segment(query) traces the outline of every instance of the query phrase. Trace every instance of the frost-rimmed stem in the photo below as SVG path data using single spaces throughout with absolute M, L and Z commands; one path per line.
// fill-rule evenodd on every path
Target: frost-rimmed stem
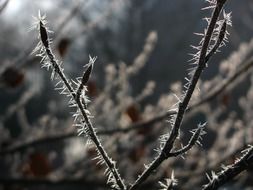
M 159 167 L 162 162 L 168 158 L 168 155 L 173 147 L 173 145 L 175 141 L 179 134 L 179 130 L 183 119 L 184 114 L 187 108 L 192 95 L 198 81 L 202 72 L 206 66 L 206 57 L 210 41 L 218 19 L 223 6 L 225 4 L 226 0 L 217 0 L 214 10 L 212 14 L 211 19 L 208 26 L 200 52 L 197 67 L 191 79 L 190 84 L 185 94 L 184 98 L 181 103 L 180 101 L 179 103 L 177 115 L 169 137 L 158 156 L 156 158 L 150 165 L 138 178 L 135 182 L 130 188 L 130 190 L 134 190 L 138 188 L 142 182 L 143 183 L 151 174 L 157 167 Z
M 167 157 L 174 157 L 185 154 L 188 150 L 189 150 L 196 144 L 202 145 L 201 144 L 199 140 L 202 139 L 202 135 L 206 134 L 206 133 L 203 128 L 205 127 L 206 123 L 202 124 L 203 125 L 199 124 L 198 127 L 198 128 L 190 132 L 193 134 L 189 141 L 187 145 L 186 145 L 180 149 L 173 152 L 169 152 L 171 153 L 167 154 Z
M 212 172 L 212 176 L 209 177 L 208 174 L 209 183 L 203 186 L 203 190 L 215 190 L 217 189 L 238 175 L 243 171 L 247 169 L 251 165 L 253 164 L 253 146 L 248 146 L 250 147 L 242 151 L 244 153 L 242 157 L 238 159 L 237 160 L 234 164 L 227 166 L 223 166 L 223 170 L 219 173 L 215 174 L 216 173 Z
M 116 163 L 110 158 L 105 150 L 96 134 L 95 130 L 85 110 L 84 104 L 82 104 L 82 101 L 79 94 L 85 84 L 81 83 L 79 87 L 77 92 L 75 92 L 71 85 L 68 81 L 64 73 L 63 74 L 63 70 L 58 63 L 51 49 L 47 30 L 42 20 L 41 22 L 40 20 L 39 25 L 41 41 L 45 49 L 46 56 L 47 56 L 50 62 L 54 72 L 57 73 L 60 78 L 60 79 L 64 84 L 69 92 L 73 100 L 76 104 L 83 118 L 84 125 L 86 125 L 88 129 L 88 135 L 95 145 L 97 149 L 99 156 L 101 155 L 103 161 L 107 166 L 113 176 L 118 187 L 123 190 L 126 189 L 125 185 L 123 181 L 120 176 L 116 167 Z M 83 78 L 86 77 L 87 72 L 85 72 Z

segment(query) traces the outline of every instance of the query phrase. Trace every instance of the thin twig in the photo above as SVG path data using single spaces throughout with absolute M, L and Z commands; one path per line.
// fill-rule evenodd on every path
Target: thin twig
M 209 182 L 206 186 L 205 184 L 203 190 L 215 190 L 235 177 L 241 173 L 242 171 L 247 170 L 247 168 L 253 164 L 253 146 L 251 146 L 242 152 L 244 152 L 244 155 L 240 158 L 233 164 L 228 166 L 224 166 L 222 171 L 216 174 L 213 172 L 212 171 L 212 176 L 208 177 L 209 178 Z
M 36 57 L 34 56 L 29 56 L 29 55 L 31 51 L 34 47 L 37 42 L 35 41 L 33 41 L 26 50 L 25 50 L 13 60 L 15 66 L 16 65 L 20 68 L 29 66 L 30 64 L 31 63 L 36 61 Z M 77 14 L 79 10 L 81 5 L 80 0 L 77 0 L 72 8 L 70 12 L 62 21 L 56 28 L 55 33 L 54 31 L 54 36 L 57 40 L 58 39 L 61 33 L 66 27 L 72 19 Z M 18 63 L 20 64 L 17 64 Z
M 126 189 L 124 183 L 119 174 L 114 161 L 108 157 L 107 152 L 106 152 L 97 136 L 94 128 L 90 120 L 86 110 L 83 106 L 82 101 L 74 90 L 63 72 L 63 70 L 53 54 L 51 49 L 47 30 L 44 23 L 43 17 L 39 17 L 39 23 L 40 35 L 41 41 L 44 47 L 40 52 L 42 52 L 42 56 L 44 51 L 49 60 L 51 64 L 50 67 L 52 67 L 53 71 L 59 75 L 60 79 L 64 84 L 66 88 L 69 92 L 69 96 L 73 97 L 72 98 L 70 102 L 74 102 L 75 105 L 78 109 L 83 118 L 84 122 L 83 125 L 87 126 L 88 132 L 88 137 L 92 140 L 95 145 L 100 157 L 100 155 L 107 166 L 109 170 L 112 174 L 118 187 L 123 190 Z M 81 90 L 81 87 L 77 88 Z M 83 85 L 81 82 L 80 86 Z M 44 64 L 47 66 L 47 63 Z M 64 93 L 65 89 L 62 92 Z
M 199 143 L 200 145 L 200 142 L 199 141 L 202 135 L 206 134 L 203 129 L 205 125 L 205 124 L 203 125 L 199 125 L 199 126 L 195 131 L 191 131 L 193 134 L 189 141 L 187 145 L 186 145 L 180 149 L 173 152 L 170 152 L 168 155 L 168 157 L 175 157 L 181 155 L 182 155 L 192 148 L 195 144 Z
M 158 156 L 156 158 L 144 172 L 138 178 L 130 188 L 130 190 L 138 189 L 138 188 L 142 182 L 143 183 L 151 174 L 164 160 L 168 158 L 168 155 L 173 147 L 173 145 L 175 141 L 178 136 L 180 127 L 186 110 L 196 85 L 199 79 L 202 72 L 206 66 L 205 59 L 206 61 L 206 54 L 208 50 L 210 40 L 211 40 L 213 32 L 221 10 L 225 2 L 225 0 L 223 1 L 217 1 L 215 8 L 212 14 L 211 19 L 206 32 L 200 54 L 197 67 L 192 77 L 189 88 L 187 89 L 186 93 L 182 102 L 179 102 L 178 112 L 171 132 L 169 137 Z

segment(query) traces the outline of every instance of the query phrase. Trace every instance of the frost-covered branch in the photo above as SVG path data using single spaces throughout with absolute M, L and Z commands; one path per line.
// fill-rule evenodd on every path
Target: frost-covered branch
M 39 15 L 38 22 L 35 27 L 38 29 L 40 34 L 39 37 L 41 41 L 38 44 L 34 52 L 38 52 L 36 55 L 42 57 L 42 61 L 43 63 L 42 67 L 46 67 L 48 69 L 52 69 L 51 79 L 59 79 L 56 85 L 56 89 L 61 90 L 61 94 L 66 94 L 70 98 L 69 105 L 71 107 L 76 108 L 77 112 L 74 115 L 76 123 L 75 126 L 79 127 L 79 134 L 85 134 L 89 141 L 93 142 L 96 148 L 98 156 L 94 159 L 99 159 L 98 164 L 106 164 L 107 168 L 105 173 L 108 177 L 108 182 L 113 187 L 111 188 L 126 189 L 125 185 L 118 172 L 115 161 L 112 160 L 107 154 L 96 134 L 96 131 L 91 122 L 90 119 L 91 116 L 88 110 L 86 105 L 88 100 L 85 94 L 86 88 L 86 84 L 90 76 L 91 72 L 95 59 L 91 58 L 88 67 L 80 82 L 77 78 L 77 82 L 72 82 L 77 86 L 76 90 L 72 87 L 72 83 L 67 78 L 64 73 L 60 63 L 56 59 L 52 51 L 50 46 L 51 42 L 48 35 L 48 30 L 45 25 L 46 25 L 45 16 L 41 16 Z
M 222 167 L 223 169 L 222 171 L 216 174 L 216 173 L 212 171 L 211 174 L 211 176 L 207 175 L 209 182 L 209 183 L 203 186 L 203 190 L 215 190 L 235 177 L 248 168 L 249 168 L 249 166 L 253 165 L 253 146 L 249 146 L 248 148 L 241 152 L 243 153 L 242 157 L 237 159 L 234 164 L 228 166 L 224 166 Z
M 189 78 L 187 78 L 187 83 L 185 86 L 182 97 L 178 98 L 179 99 L 177 111 L 177 115 L 171 119 L 172 129 L 165 143 L 163 143 L 159 154 L 146 170 L 143 172 L 131 187 L 130 190 L 136 189 L 146 180 L 157 167 L 159 167 L 162 162 L 167 159 L 173 147 L 175 141 L 179 134 L 181 124 L 186 110 L 187 110 L 189 102 L 199 79 L 202 72 L 207 66 L 206 61 L 206 55 L 214 48 L 216 43 L 213 45 L 209 43 L 214 42 L 220 41 L 219 36 L 226 40 L 225 34 L 226 31 L 223 30 L 224 26 L 224 22 L 231 25 L 230 18 L 230 14 L 226 14 L 224 11 L 224 19 L 219 21 L 219 16 L 224 4 L 227 0 L 218 0 L 216 1 L 209 1 L 211 8 L 215 7 L 214 8 L 211 18 L 207 18 L 208 26 L 203 34 L 203 38 L 200 43 L 200 46 L 196 47 L 197 53 L 193 54 L 193 59 L 192 59 L 194 67 L 190 69 Z M 219 31 L 224 31 L 221 35 Z
M 169 153 L 168 156 L 169 157 L 175 157 L 180 155 L 183 156 L 183 154 L 190 150 L 195 144 L 197 144 L 201 145 L 200 139 L 201 140 L 202 140 L 202 136 L 206 134 L 205 130 L 204 132 L 204 127 L 206 124 L 205 122 L 204 124 L 200 124 L 199 123 L 198 128 L 197 128 L 191 131 L 192 135 L 187 145 L 184 146 L 180 149 Z

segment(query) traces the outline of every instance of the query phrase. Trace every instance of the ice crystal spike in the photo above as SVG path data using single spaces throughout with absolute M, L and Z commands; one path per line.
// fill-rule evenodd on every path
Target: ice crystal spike
M 162 190 L 170 190 L 174 189 L 175 185 L 176 187 L 178 183 L 178 181 L 175 177 L 174 172 L 174 170 L 172 170 L 171 176 L 170 178 L 166 178 L 165 181 L 165 182 L 158 181 L 160 182 L 158 182 L 161 188 L 159 189 Z

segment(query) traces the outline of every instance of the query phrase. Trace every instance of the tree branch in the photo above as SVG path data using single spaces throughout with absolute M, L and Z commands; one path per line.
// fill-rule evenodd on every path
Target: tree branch
M 143 183 L 151 174 L 164 160 L 168 158 L 168 155 L 173 147 L 173 145 L 175 141 L 178 136 L 180 127 L 186 110 L 196 85 L 199 79 L 202 72 L 206 66 L 206 56 L 208 49 L 210 41 L 212 37 L 215 26 L 219 17 L 220 12 L 225 2 L 226 1 L 217 1 L 208 26 L 200 52 L 200 55 L 199 55 L 197 67 L 191 79 L 190 84 L 184 96 L 183 102 L 179 101 L 178 111 L 172 130 L 169 137 L 167 141 L 162 148 L 161 152 L 159 154 L 156 158 L 150 165 L 140 176 L 130 188 L 130 190 L 134 190 L 138 188 L 142 182 Z
M 67 94 L 67 96 L 72 98 L 69 100 L 70 106 L 77 108 L 76 117 L 82 117 L 82 124 L 76 124 L 78 125 L 82 125 L 83 129 L 82 130 L 86 135 L 87 137 L 91 139 L 95 146 L 97 150 L 98 156 L 97 158 L 102 159 L 98 162 L 105 163 L 108 168 L 107 172 L 108 176 L 108 183 L 112 183 L 113 186 L 117 186 L 122 190 L 126 189 L 124 183 L 119 174 L 115 163 L 107 154 L 96 134 L 96 132 L 91 122 L 88 114 L 88 110 L 86 108 L 86 98 L 84 93 L 82 97 L 80 97 L 80 92 L 85 84 L 81 83 L 77 90 L 78 95 L 74 90 L 63 72 L 63 69 L 56 59 L 51 49 L 47 29 L 45 26 L 46 21 L 44 16 L 39 16 L 39 26 L 38 26 L 40 33 L 40 37 L 42 44 L 38 43 L 37 50 L 40 53 L 37 55 L 42 57 L 42 61 L 44 61 L 43 67 L 52 68 L 53 71 L 51 77 L 53 80 L 55 72 L 60 78 L 60 80 L 57 84 L 57 86 L 62 84 L 61 90 L 62 90 L 61 94 Z M 84 74 L 82 82 L 88 82 L 83 80 L 88 80 L 86 75 L 89 75 L 90 75 L 91 70 L 94 62 L 92 58 L 91 65 L 88 69 L 88 74 L 87 74 L 87 70 Z M 81 102 L 84 101 L 84 104 Z
M 213 172 L 211 177 L 208 176 L 209 182 L 207 185 L 204 185 L 203 190 L 215 190 L 235 177 L 243 171 L 250 167 L 253 163 L 253 146 L 250 146 L 249 148 L 243 151 L 244 153 L 244 155 L 240 158 L 233 164 L 229 166 L 224 166 L 222 171 L 220 173 L 216 174 Z

